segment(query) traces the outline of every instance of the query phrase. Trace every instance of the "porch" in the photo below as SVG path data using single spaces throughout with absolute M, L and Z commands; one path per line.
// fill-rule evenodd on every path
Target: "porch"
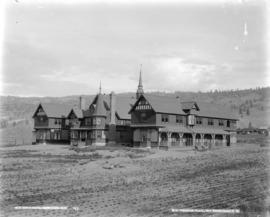
M 205 128 L 185 128 L 185 127 L 179 129 L 170 127 L 170 128 L 165 127 L 159 130 L 158 137 L 159 135 L 159 142 L 158 147 L 190 147 L 191 149 L 202 150 L 211 149 L 220 147 L 231 146 L 230 139 L 230 133 L 227 132 L 221 129 Z

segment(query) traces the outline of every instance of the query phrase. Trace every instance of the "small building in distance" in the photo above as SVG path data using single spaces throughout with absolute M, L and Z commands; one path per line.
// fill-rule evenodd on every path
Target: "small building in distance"
M 240 135 L 261 135 L 268 136 L 269 134 L 269 129 L 266 127 L 258 127 L 260 128 L 253 127 L 249 127 L 247 128 L 237 129 L 237 134 Z

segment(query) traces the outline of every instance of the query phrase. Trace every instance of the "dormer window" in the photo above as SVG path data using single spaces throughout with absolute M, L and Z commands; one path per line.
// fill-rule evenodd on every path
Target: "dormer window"
M 188 125 L 192 126 L 195 125 L 195 115 L 188 115 Z

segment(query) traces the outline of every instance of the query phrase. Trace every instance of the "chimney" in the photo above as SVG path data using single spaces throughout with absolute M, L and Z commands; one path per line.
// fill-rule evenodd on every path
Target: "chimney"
M 83 99 L 81 95 L 79 98 L 79 109 L 84 110 L 85 110 L 85 100 L 84 97 Z
M 116 124 L 115 119 L 115 113 L 116 107 L 115 109 L 116 105 L 116 97 L 114 92 L 112 91 L 110 94 L 110 124 Z

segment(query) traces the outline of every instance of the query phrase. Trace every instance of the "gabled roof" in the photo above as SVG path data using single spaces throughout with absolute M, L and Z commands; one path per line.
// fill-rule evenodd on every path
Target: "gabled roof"
M 159 113 L 178 114 L 183 115 L 187 114 L 182 110 L 187 108 L 191 108 L 195 105 L 199 109 L 196 113 L 196 115 L 200 116 L 218 118 L 231 119 L 236 120 L 238 119 L 236 115 L 231 112 L 230 109 L 220 105 L 210 103 L 198 102 L 185 102 L 181 103 L 179 98 L 167 96 L 159 96 L 147 94 L 144 94 L 138 99 L 130 111 L 131 112 L 136 106 L 141 99 L 144 98 L 149 102 L 155 112 Z
M 68 118 L 70 115 L 72 111 L 76 116 L 78 118 L 83 118 L 83 110 L 82 110 L 77 107 L 73 107 L 67 116 Z
M 119 96 L 115 95 L 115 112 L 117 116 L 121 119 L 131 119 L 131 117 L 129 113 L 128 113 L 133 103 L 134 105 L 135 101 L 135 98 L 127 96 Z M 100 106 L 104 108 L 105 112 L 110 109 L 110 95 L 103 94 L 101 98 L 102 98 L 103 102 L 103 106 Z M 92 116 L 96 110 L 92 113 L 91 113 L 88 108 L 87 110 L 83 111 L 83 116 L 86 117 Z M 98 95 L 96 95 L 96 96 L 91 103 L 89 107 L 93 104 L 96 104 Z
M 181 106 L 183 110 L 190 110 L 194 108 L 195 106 L 196 110 L 200 110 L 196 102 L 194 101 L 189 101 L 187 102 L 181 102 Z
M 39 108 L 42 107 L 47 116 L 47 117 L 51 117 L 58 118 L 67 117 L 71 109 L 71 107 L 67 105 L 62 104 L 46 103 L 40 103 L 33 116 L 33 118 L 36 114 Z
M 149 103 L 152 107 L 155 112 L 160 113 L 164 113 L 181 114 L 185 114 L 183 110 L 181 108 L 181 104 L 179 98 L 174 97 L 162 96 L 157 96 L 148 94 L 144 94 L 139 98 L 130 111 L 131 112 L 139 101 L 140 101 L 143 96 Z
M 216 104 L 203 102 L 197 102 L 198 106 L 199 106 L 200 110 L 198 114 L 200 116 L 218 118 L 222 118 L 227 119 L 238 120 L 238 118 L 235 114 L 231 112 L 230 108 L 228 108 L 228 107 Z
M 131 119 L 131 115 L 129 113 L 130 108 L 131 110 L 132 104 L 136 103 L 135 102 L 135 98 L 129 97 L 121 97 L 117 96 L 116 99 L 116 111 L 117 115 L 121 118 L 119 119 Z

